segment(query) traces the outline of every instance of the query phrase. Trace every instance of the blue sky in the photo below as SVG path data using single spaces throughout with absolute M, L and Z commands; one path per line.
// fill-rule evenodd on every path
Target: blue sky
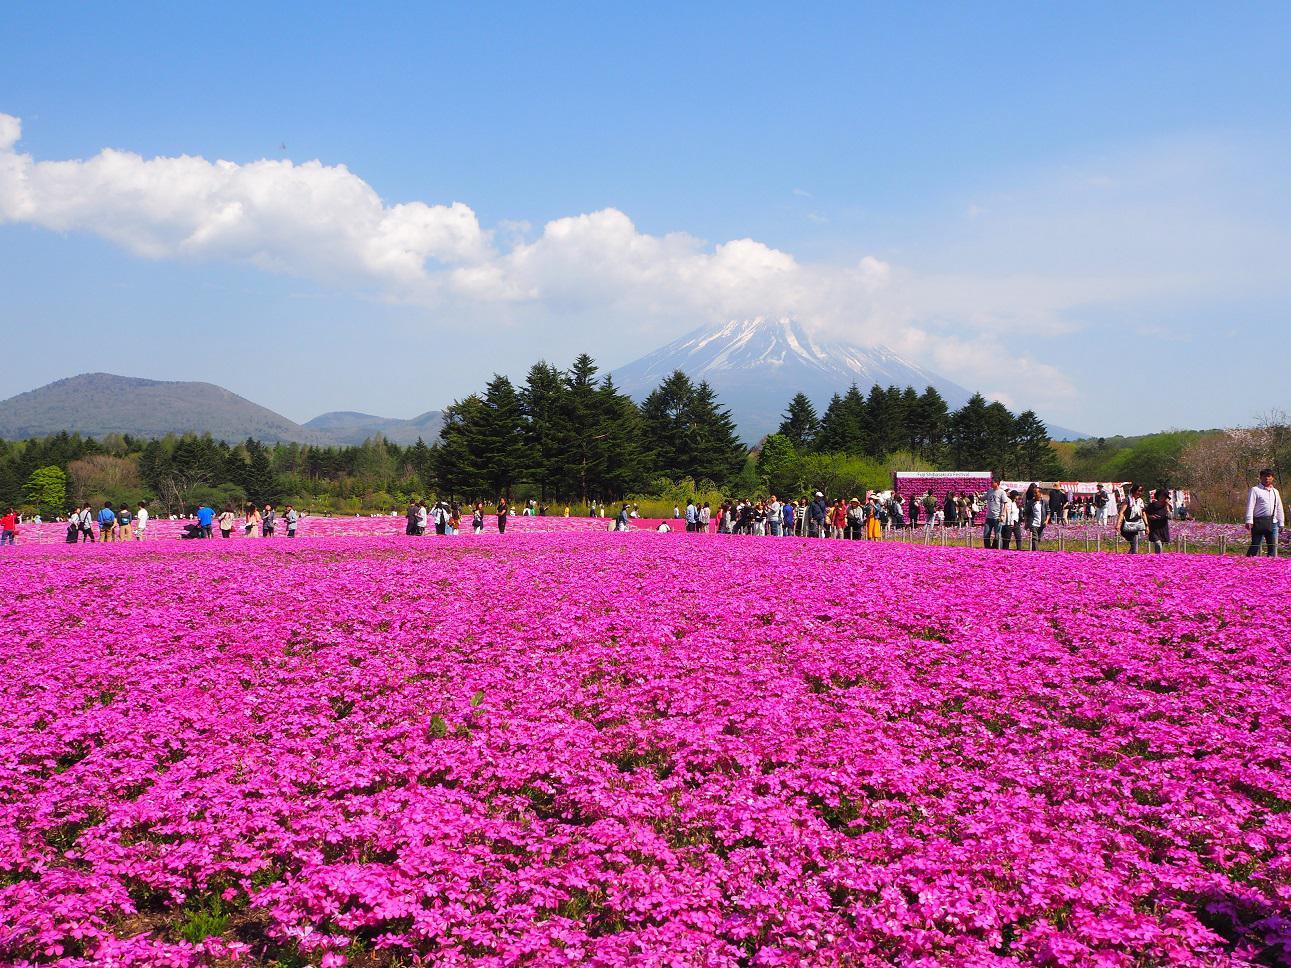
M 1286 356 L 1288 284 L 1291 8 L 1283 5 L 852 5 L 803 13 L 781 5 L 656 5 L 589 10 L 570 5 L 336 6 L 304 4 L 185 9 L 143 5 L 0 9 L 0 113 L 18 119 L 0 127 L 0 316 L 16 364 L 0 372 L 0 398 L 87 369 L 218 383 L 301 421 L 331 408 L 410 416 L 477 389 L 495 369 L 518 376 L 539 355 L 563 364 L 584 348 L 610 368 L 697 326 L 732 316 L 793 313 L 830 336 L 886 344 L 957 381 L 1094 434 L 1241 424 L 1274 407 L 1291 410 L 1291 385 L 1268 360 Z

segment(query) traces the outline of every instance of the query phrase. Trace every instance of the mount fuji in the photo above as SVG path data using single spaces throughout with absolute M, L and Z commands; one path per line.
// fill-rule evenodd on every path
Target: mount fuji
M 866 348 L 842 342 L 817 340 L 798 321 L 788 318 L 757 317 L 696 329 L 651 353 L 611 372 L 618 388 L 640 402 L 669 374 L 680 369 L 695 381 L 706 380 L 732 414 L 745 441 L 754 442 L 777 429 L 790 399 L 798 392 L 806 393 L 821 415 L 833 394 L 843 393 L 855 382 L 864 393 L 873 385 L 937 389 L 952 410 L 962 407 L 973 392 L 880 346 Z M 1055 427 L 1050 429 L 1053 436 L 1084 436 Z

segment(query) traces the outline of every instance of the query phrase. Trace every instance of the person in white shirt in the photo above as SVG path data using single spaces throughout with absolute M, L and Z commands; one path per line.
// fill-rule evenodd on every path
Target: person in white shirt
M 1130 489 L 1126 501 L 1121 505 L 1117 523 L 1118 530 L 1122 536 L 1130 545 L 1129 551 L 1132 555 L 1138 552 L 1139 542 L 1147 528 L 1144 503 L 1142 499 L 1143 487 L 1139 484 L 1133 484 Z
M 773 536 L 782 536 L 782 504 L 778 500 L 774 494 L 772 494 L 769 501 L 766 506 L 767 517 L 768 533 Z
M 1017 500 L 1018 495 L 1016 491 L 1009 491 L 1003 507 L 1000 520 L 1001 538 L 1001 549 L 1008 550 L 1010 537 L 1014 540 L 1016 550 L 1022 550 L 1021 531 L 1020 523 L 1021 515 Z
M 1276 557 L 1279 530 L 1285 526 L 1285 508 L 1279 491 L 1274 485 L 1274 473 L 1270 468 L 1260 470 L 1260 485 L 1250 488 L 1245 515 L 1245 526 L 1251 535 L 1251 542 L 1247 552 L 1248 557 L 1258 556 L 1261 542 L 1267 543 L 1267 556 Z
M 146 502 L 142 501 L 138 503 L 138 509 L 135 516 L 134 539 L 138 541 L 144 540 L 149 518 L 149 513 L 147 509 Z

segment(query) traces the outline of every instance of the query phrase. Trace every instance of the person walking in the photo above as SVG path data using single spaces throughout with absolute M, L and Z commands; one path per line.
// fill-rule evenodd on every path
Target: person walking
M 16 545 L 16 537 L 18 530 L 18 517 L 14 507 L 8 507 L 4 516 L 0 517 L 0 546 L 7 544 Z
M 1110 495 L 1102 483 L 1098 483 L 1093 500 L 1093 504 L 1095 511 L 1095 522 L 1100 527 L 1107 527 L 1110 512 L 1112 508 L 1112 501 Z
M 1130 545 L 1129 553 L 1134 554 L 1138 553 L 1139 541 L 1146 530 L 1145 509 L 1142 497 L 1143 487 L 1139 484 L 1132 484 L 1126 500 L 1121 507 L 1117 521 L 1117 526 L 1120 534 Z
M 98 513 L 99 535 L 99 540 L 105 542 L 113 540 L 113 535 L 116 524 L 116 516 L 112 508 L 112 503 L 105 501 L 102 508 Z
M 1148 530 L 1148 538 L 1151 552 L 1155 554 L 1163 553 L 1165 544 L 1170 541 L 1169 524 L 1172 513 L 1169 492 L 1166 488 L 1157 488 L 1146 508 L 1146 515 Z
M 225 508 L 220 514 L 217 521 L 220 532 L 223 539 L 229 539 L 236 523 L 236 515 L 231 504 L 226 504 Z
M 497 525 L 499 534 L 504 534 L 507 526 L 507 519 L 509 515 L 509 508 L 505 497 L 499 499 L 497 506 Z
M 1030 550 L 1037 551 L 1043 538 L 1044 530 L 1049 518 L 1049 506 L 1040 496 L 1038 485 L 1033 482 L 1028 487 L 1023 504 L 1023 515 L 1030 538 Z
M 993 477 L 991 489 L 987 496 L 985 518 L 983 529 L 983 548 L 1001 548 L 1000 535 L 1001 522 L 1005 511 L 1005 506 L 1009 499 L 1008 495 L 999 479 Z
M 1245 516 L 1245 526 L 1250 533 L 1251 540 L 1247 553 L 1248 557 L 1258 556 L 1261 543 L 1267 543 L 1267 556 L 1276 557 L 1279 532 L 1285 525 L 1285 508 L 1279 491 L 1274 485 L 1275 476 L 1271 468 L 1264 468 L 1259 473 L 1260 483 L 1249 490 Z
M 135 540 L 140 541 L 145 540 L 150 515 L 148 510 L 146 501 L 139 501 L 138 508 L 135 517 L 135 528 L 134 530 Z

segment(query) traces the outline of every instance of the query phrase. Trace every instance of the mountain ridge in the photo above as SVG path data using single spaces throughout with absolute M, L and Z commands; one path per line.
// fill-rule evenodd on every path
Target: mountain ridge
M 95 437 L 118 434 L 157 438 L 168 434 L 207 433 L 224 440 L 237 441 L 249 436 L 272 442 L 327 443 L 322 437 L 284 416 L 217 385 L 200 381 L 167 381 L 97 372 L 73 375 L 0 401 L 0 438 L 11 439 L 45 436 L 65 431 Z
M 952 410 L 961 407 L 972 395 L 971 390 L 904 358 L 886 346 L 867 347 L 815 338 L 800 322 L 789 317 L 759 316 L 699 327 L 642 357 L 611 371 L 618 388 L 640 401 L 670 373 L 679 369 L 695 380 L 706 380 L 732 414 L 746 442 L 752 443 L 779 427 L 784 409 L 795 393 L 804 392 L 822 414 L 833 394 L 844 393 L 854 382 L 864 390 L 873 385 L 937 389 Z M 1050 435 L 1078 438 L 1086 435 L 1053 426 Z

